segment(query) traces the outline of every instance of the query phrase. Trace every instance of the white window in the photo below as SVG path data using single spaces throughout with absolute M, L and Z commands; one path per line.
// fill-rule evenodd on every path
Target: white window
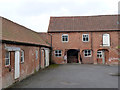
M 62 42 L 68 42 L 68 34 L 63 34 L 62 37 Z
M 38 51 L 36 49 L 36 61 L 38 58 Z
M 91 50 L 84 50 L 84 56 L 87 57 L 91 57 Z
M 55 56 L 57 57 L 61 57 L 62 55 L 62 51 L 60 50 L 55 50 Z
M 110 46 L 110 35 L 108 34 L 103 34 L 103 46 Z
M 97 56 L 98 58 L 102 58 L 102 51 L 97 51 Z
M 5 58 L 5 66 L 9 66 L 10 64 L 10 52 L 8 51 L 6 51 Z
M 82 41 L 85 42 L 89 42 L 89 34 L 83 34 L 82 37 Z
M 24 52 L 25 51 L 21 50 L 21 63 L 24 63 Z

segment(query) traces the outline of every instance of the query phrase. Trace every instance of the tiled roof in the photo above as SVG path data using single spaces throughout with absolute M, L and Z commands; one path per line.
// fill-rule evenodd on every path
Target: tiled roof
M 31 30 L 23 26 L 13 22 L 7 19 L 3 18 L 2 19 L 2 40 L 12 41 L 16 42 L 25 43 L 38 45 L 49 46 L 47 47 L 51 46 L 45 42 L 40 36 L 38 33 Z
M 64 32 L 68 31 L 66 32 L 75 31 L 106 31 L 110 30 L 108 31 L 114 30 L 120 30 L 120 29 L 118 29 L 118 25 L 120 25 L 120 22 L 118 22 L 118 15 L 100 15 L 98 16 L 76 16 L 60 17 L 51 17 L 50 20 L 48 31 L 49 32 Z
M 44 32 L 40 32 L 39 34 L 41 38 L 45 41 L 46 41 L 47 44 L 51 45 L 51 35 L 48 33 Z

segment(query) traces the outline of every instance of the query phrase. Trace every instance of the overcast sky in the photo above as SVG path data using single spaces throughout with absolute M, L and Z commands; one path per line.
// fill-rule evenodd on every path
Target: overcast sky
M 120 0 L 0 0 L 0 16 L 4 17 L 18 23 L 19 24 L 31 29 L 38 32 L 47 32 L 50 16 L 83 16 L 96 15 L 117 14 L 118 12 L 118 1 Z

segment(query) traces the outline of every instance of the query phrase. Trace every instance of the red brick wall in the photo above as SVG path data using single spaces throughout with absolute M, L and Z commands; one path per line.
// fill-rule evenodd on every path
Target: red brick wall
M 106 57 L 106 61 L 110 64 L 116 64 L 118 61 L 118 49 L 117 51 L 118 43 L 118 31 L 113 31 L 111 32 L 79 32 L 63 33 L 51 33 L 52 35 L 52 47 L 53 45 L 52 59 L 54 62 L 59 64 L 64 63 L 63 60 L 64 62 L 63 58 L 65 51 L 71 49 L 80 49 L 80 53 L 82 57 L 83 63 L 92 63 L 96 64 L 97 62 L 97 51 L 100 50 L 107 50 L 109 51 L 108 55 L 106 52 L 107 59 Z M 103 47 L 102 44 L 103 34 L 107 34 L 105 33 L 110 34 L 110 47 Z M 92 57 L 86 58 L 85 56 L 84 58 L 83 51 L 84 50 L 86 49 L 91 49 L 92 51 Z M 61 40 L 62 34 L 68 34 L 69 40 L 69 42 L 65 43 L 64 44 Z M 82 42 L 82 34 L 89 34 L 89 42 Z M 54 50 L 62 50 L 62 57 L 55 57 Z
M 36 72 L 37 70 L 38 72 L 39 66 L 39 62 L 40 58 L 39 53 L 39 47 L 31 46 L 15 45 L 10 44 L 6 44 L 8 46 L 20 47 L 22 51 L 23 49 L 24 51 L 24 63 L 20 63 L 20 78 L 17 80 L 21 80 L 30 75 Z M 5 52 L 6 52 L 4 48 L 5 46 L 5 45 L 4 43 L 2 46 L 2 54 L 3 52 L 2 57 L 2 62 L 3 60 L 2 65 L 3 65 L 2 68 L 3 84 L 3 88 L 8 86 L 15 82 L 16 80 L 14 78 L 14 69 L 15 57 L 15 53 L 14 51 L 10 52 L 11 54 L 11 59 L 10 57 L 11 65 L 9 67 L 5 67 Z M 36 61 L 36 57 L 35 53 L 36 55 L 35 51 L 37 50 L 38 52 L 38 58 Z M 8 70 L 11 69 L 11 71 Z

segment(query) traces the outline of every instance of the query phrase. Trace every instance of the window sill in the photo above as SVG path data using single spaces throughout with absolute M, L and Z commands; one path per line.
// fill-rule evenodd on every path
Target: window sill
M 68 43 L 68 41 L 62 41 L 62 43 Z
M 11 66 L 9 65 L 5 65 L 5 68 L 9 68 Z
M 93 56 L 84 56 L 85 58 L 89 57 L 88 58 Z
M 63 57 L 61 56 L 54 56 L 58 58 Z
M 24 62 L 21 62 L 21 64 L 24 64 Z
M 100 46 L 105 47 L 109 47 L 111 46 L 107 46 L 101 45 Z
M 84 43 L 90 42 L 88 41 L 81 41 Z

